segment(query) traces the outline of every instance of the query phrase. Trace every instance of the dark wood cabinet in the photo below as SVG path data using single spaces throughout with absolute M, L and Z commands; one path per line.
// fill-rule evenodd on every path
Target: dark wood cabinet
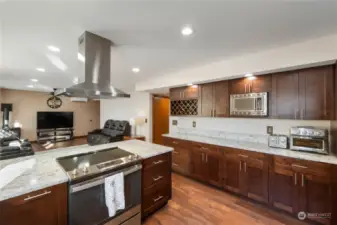
M 171 153 L 167 153 L 156 156 L 143 160 L 142 177 L 142 218 L 144 218 L 150 214 L 154 212 L 167 203 L 170 198 L 171 200 L 172 192 L 172 187 L 171 168 L 172 158 Z
M 193 99 L 197 99 L 199 95 L 198 87 L 197 85 L 193 85 L 191 86 L 174 88 L 170 89 L 170 99 L 173 100 L 184 100 Z
M 32 192 L 23 196 L 16 197 L 11 199 L 0 202 L 0 224 L 13 225 L 34 225 L 38 224 L 59 225 L 67 225 L 67 201 L 68 195 L 67 184 L 61 184 L 55 186 Z
M 334 119 L 334 77 L 333 66 L 329 66 L 327 67 L 321 67 L 302 70 L 299 71 L 299 93 L 300 99 L 299 103 L 300 113 L 300 119 L 317 120 L 330 120 Z
M 270 203 L 275 207 L 288 212 L 297 216 L 297 213 L 302 211 L 309 213 L 324 213 L 328 214 L 332 212 L 332 185 L 331 174 L 332 166 L 328 164 L 320 163 L 289 158 L 284 157 L 274 156 L 273 170 L 271 170 Z M 324 224 L 330 224 L 331 217 L 325 218 L 312 216 L 308 216 L 308 220 L 312 220 Z
M 270 92 L 271 90 L 272 83 L 271 82 L 271 75 L 258 75 L 260 76 L 249 77 L 231 80 L 229 81 L 230 93 L 231 94 L 243 94 L 247 93 L 266 92 Z
M 199 86 L 199 106 L 198 108 L 199 112 L 199 116 L 209 117 L 213 117 L 213 84 L 211 83 L 207 83 L 209 84 L 203 84 Z
M 229 81 L 219 81 L 221 82 L 217 82 L 205 84 L 200 85 L 199 98 L 199 115 L 201 116 L 212 117 L 228 117 L 229 107 L 228 82 Z
M 323 120 L 330 120 L 334 119 L 334 74 L 332 65 L 325 67 L 320 67 L 282 73 L 274 74 L 272 78 L 272 99 L 271 103 L 272 107 L 272 117 L 276 118 L 287 119 Z
M 263 154 L 257 153 L 251 153 L 243 152 L 239 150 L 227 149 L 225 155 L 224 188 L 231 191 L 241 194 L 257 201 L 267 203 L 269 198 L 269 189 L 268 191 L 269 183 L 269 177 L 268 173 L 269 169 L 269 158 Z
M 272 75 L 272 89 L 271 98 L 272 114 L 271 112 L 273 118 L 292 119 L 299 119 L 299 91 L 298 86 L 299 82 L 298 77 L 298 72 L 286 72 L 284 73 L 280 73 Z
M 229 115 L 229 104 L 228 81 L 219 81 L 221 82 L 217 82 L 213 83 L 213 111 L 214 109 L 213 116 L 216 117 L 228 117 Z

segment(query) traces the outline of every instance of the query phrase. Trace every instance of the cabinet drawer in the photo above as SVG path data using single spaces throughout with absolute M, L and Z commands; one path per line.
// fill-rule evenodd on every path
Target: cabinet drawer
M 174 171 L 186 174 L 189 173 L 189 156 L 187 155 L 173 155 L 172 160 L 172 170 L 174 170 Z
M 168 180 L 163 180 L 154 185 L 152 187 L 145 190 L 144 189 L 143 204 L 142 206 L 144 212 L 145 211 L 149 208 L 163 201 L 165 201 L 165 202 L 169 199 L 170 193 L 170 185 Z
M 172 153 L 172 157 L 177 157 L 177 156 L 181 157 L 185 157 L 188 158 L 189 154 L 189 150 L 185 148 L 177 147 L 175 147 L 173 152 Z
M 167 154 L 163 154 L 149 158 L 144 160 L 143 163 L 144 170 L 147 170 L 153 167 L 158 166 L 161 164 L 165 164 L 165 163 L 169 162 L 169 157 L 171 153 L 165 153 Z
M 143 186 L 145 189 L 151 187 L 151 186 L 164 180 L 168 181 L 170 172 L 171 170 L 170 166 L 168 162 L 166 162 L 158 165 L 159 166 L 152 167 L 144 172 L 143 177 Z
M 184 140 L 172 138 L 166 137 L 164 137 L 165 142 L 164 140 L 165 145 L 169 146 L 174 148 L 178 146 L 182 147 L 183 146 L 188 146 L 188 144 L 189 142 Z
M 206 153 L 220 154 L 222 152 L 218 149 L 220 148 L 217 146 L 212 145 L 208 144 L 201 143 L 195 142 L 194 141 L 191 145 L 193 149 L 202 151 Z

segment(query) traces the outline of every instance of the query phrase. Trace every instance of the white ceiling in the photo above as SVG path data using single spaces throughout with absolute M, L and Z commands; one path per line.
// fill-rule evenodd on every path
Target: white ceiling
M 116 45 L 112 50 L 112 70 L 111 74 L 113 86 L 127 90 L 132 90 L 136 82 L 142 79 L 160 75 L 194 65 L 206 63 L 216 60 L 258 51 L 278 46 L 326 35 L 337 31 L 337 1 L 278 1 L 274 0 L 266 1 L 220 1 L 202 0 L 196 1 L 190 0 L 180 1 L 174 0 L 168 1 L 162 0 L 144 1 L 140 0 L 80 1 L 0 1 L 0 87 L 26 89 L 32 77 L 40 80 L 34 89 L 47 91 L 54 87 L 67 87 L 71 85 L 74 77 L 78 76 L 77 39 L 86 30 L 96 33 L 113 41 Z M 180 35 L 180 28 L 186 24 L 191 24 L 196 32 L 192 37 L 185 38 Z M 67 67 L 64 72 L 50 62 L 50 57 L 61 60 Z M 61 49 L 61 53 L 52 53 L 47 49 L 47 45 L 54 45 Z M 141 72 L 137 74 L 131 73 L 131 67 L 140 67 Z M 46 73 L 36 72 L 35 67 L 42 67 L 46 69 Z

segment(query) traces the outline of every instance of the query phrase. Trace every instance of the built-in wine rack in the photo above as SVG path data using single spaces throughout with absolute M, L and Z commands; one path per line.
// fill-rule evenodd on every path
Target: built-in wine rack
M 172 100 L 171 103 L 171 115 L 174 116 L 189 116 L 198 115 L 198 100 L 196 99 L 191 99 L 189 100 Z

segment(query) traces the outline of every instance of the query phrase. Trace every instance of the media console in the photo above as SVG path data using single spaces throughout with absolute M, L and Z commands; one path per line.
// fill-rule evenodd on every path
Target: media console
M 64 141 L 73 139 L 73 128 L 57 128 L 55 129 L 38 129 L 37 132 L 37 142 L 40 143 L 49 142 L 47 141 L 53 142 Z

